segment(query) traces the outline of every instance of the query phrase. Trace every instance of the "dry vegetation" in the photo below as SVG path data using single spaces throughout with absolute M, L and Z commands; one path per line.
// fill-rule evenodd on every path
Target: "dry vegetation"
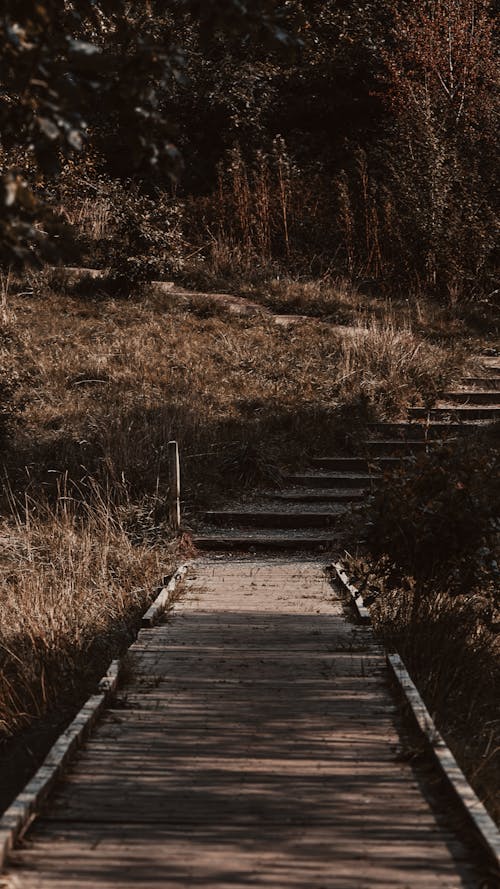
M 19 15 L 30 38 L 3 41 L 9 47 L 0 157 L 5 192 L 0 223 L 0 428 L 4 481 L 1 498 L 0 740 L 5 740 L 66 700 L 76 702 L 133 634 L 152 589 L 175 557 L 166 511 L 168 439 L 177 438 L 181 448 L 187 537 L 197 509 L 317 453 L 343 449 L 351 431 L 369 419 L 401 417 L 407 404 L 430 404 L 441 389 L 460 377 L 467 354 L 499 337 L 500 309 L 495 281 L 498 77 L 493 4 L 487 0 L 405 3 L 285 3 L 290 34 L 301 33 L 301 51 L 283 56 L 240 18 L 244 3 L 214 4 L 187 4 L 193 14 L 152 17 L 151 3 L 98 3 L 101 25 L 61 19 L 58 4 L 45 0 L 33 6 L 9 2 L 0 23 L 0 34 L 15 34 L 8 17 Z M 487 796 L 498 748 L 490 703 L 481 693 L 498 653 L 469 601 L 439 592 L 415 609 L 409 582 L 377 602 L 382 631 L 402 648 L 442 717 L 451 700 L 462 721 L 449 729 L 471 774 L 480 760 L 479 788 Z M 216 299 L 184 299 L 148 289 L 149 282 L 173 277 L 190 288 L 245 295 L 263 307 L 261 315 L 234 317 Z M 69 283 L 65 276 L 25 271 L 36 256 L 109 270 L 107 280 Z M 201 8 L 217 13 L 207 49 L 197 18 Z M 97 41 L 92 86 L 77 61 Z M 152 59 L 144 58 L 143 12 L 156 36 Z M 176 83 L 158 76 L 158 59 L 185 73 Z M 269 312 L 307 316 L 291 326 L 278 327 Z M 78 118 L 86 121 L 85 150 L 78 156 Z M 110 7 L 127 28 L 106 26 Z M 171 144 L 171 120 L 186 166 Z M 480 461 L 469 470 L 481 477 Z
M 387 583 L 387 565 L 370 562 L 363 556 L 350 561 L 351 572 L 361 587 L 369 577 L 370 594 L 376 596 L 371 608 L 372 621 L 387 649 L 401 655 L 420 691 L 433 718 L 479 796 L 498 823 L 500 816 L 500 725 L 496 692 L 500 678 L 500 651 L 498 633 L 498 612 L 493 621 L 491 603 L 481 590 L 471 590 L 466 594 L 452 596 L 446 587 L 434 590 L 430 596 L 422 597 L 413 577 L 400 578 L 398 584 Z M 413 752 L 417 757 L 421 751 L 416 748 Z
M 36 296 L 5 296 L 2 359 L 12 383 L 5 419 L 11 437 L 3 448 L 5 473 L 2 563 L 2 693 L 0 701 L 1 731 L 4 737 L 40 715 L 62 694 L 72 693 L 75 678 L 89 680 L 129 638 L 140 611 L 170 558 L 164 547 L 170 536 L 166 512 L 166 441 L 178 439 L 182 453 L 186 522 L 198 505 L 226 496 L 229 490 L 257 480 L 264 464 L 300 462 L 310 452 L 342 445 L 348 426 L 372 415 L 397 416 L 408 400 L 420 400 L 459 372 L 463 352 L 451 353 L 414 335 L 408 326 L 398 331 L 394 318 L 371 322 L 357 332 L 310 320 L 284 330 L 267 315 L 237 318 L 209 301 L 187 305 L 167 293 L 135 302 L 52 293 L 42 278 L 35 284 Z M 245 451 L 246 473 L 242 479 L 239 456 Z
M 488 605 L 481 593 L 451 597 L 447 589 L 419 602 L 413 582 L 407 581 L 404 585 L 387 591 L 378 598 L 372 610 L 374 622 L 389 649 L 396 650 L 401 654 L 420 690 L 438 726 L 478 794 L 496 820 L 500 821 L 500 727 L 497 692 L 500 675 L 500 648 L 497 628 L 484 620 Z
M 384 491 L 377 493 L 368 508 L 371 525 L 364 529 L 366 557 L 352 562 L 352 571 L 373 600 L 372 617 L 387 646 L 400 652 L 445 737 L 471 781 L 497 821 L 500 815 L 500 715 L 497 690 L 500 677 L 500 522 L 498 512 L 500 489 L 498 430 L 493 427 L 475 441 L 443 444 L 430 455 L 421 457 L 414 466 L 394 473 Z
M 109 491 L 113 497 L 154 495 L 165 490 L 165 444 L 172 436 L 179 440 L 184 457 L 187 491 L 191 499 L 201 479 L 208 488 L 207 465 L 217 487 L 221 487 L 220 462 L 203 457 L 249 440 L 278 459 L 304 459 L 311 439 L 315 448 L 331 446 L 339 410 L 351 406 L 354 420 L 362 403 L 364 413 L 376 410 L 381 417 L 400 416 L 408 402 L 431 398 L 445 382 L 460 374 L 464 349 L 451 350 L 429 343 L 412 332 L 408 324 L 399 328 L 394 317 L 366 323 L 359 331 L 306 320 L 286 329 L 276 325 L 270 315 L 235 318 L 210 301 L 186 307 L 167 293 L 138 302 L 59 296 L 41 286 L 38 298 L 19 298 L 10 303 L 15 331 L 15 363 L 25 380 L 15 395 L 25 406 L 15 433 L 16 450 L 8 459 L 9 476 L 16 490 L 55 490 L 60 477 L 84 487 L 90 477 Z
M 169 550 L 132 544 L 116 512 L 97 494 L 92 506 L 76 508 L 72 498 L 62 491 L 54 507 L 27 500 L 25 511 L 3 522 L 0 530 L 2 546 L 0 559 L 1 579 L 0 621 L 2 626 L 0 653 L 0 733 L 5 737 L 56 706 L 64 706 L 72 696 L 76 703 L 105 670 L 111 654 L 120 651 L 132 638 L 138 619 L 163 573 L 170 564 Z

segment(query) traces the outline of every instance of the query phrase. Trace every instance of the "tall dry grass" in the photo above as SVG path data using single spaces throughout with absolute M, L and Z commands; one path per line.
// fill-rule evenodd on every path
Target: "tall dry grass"
M 373 621 L 389 648 L 400 653 L 424 697 L 429 710 L 475 789 L 495 819 L 500 821 L 500 729 L 496 693 L 500 679 L 500 653 L 498 635 L 485 621 L 485 604 L 480 593 L 475 595 L 452 596 L 445 590 L 422 599 L 412 581 L 395 589 L 383 589 L 371 609 Z
M 215 220 L 215 229 L 219 242 L 240 247 L 247 262 L 256 256 L 268 261 L 278 248 L 289 258 L 291 249 L 290 235 L 298 208 L 297 196 L 300 190 L 299 175 L 288 154 L 285 143 L 280 137 L 276 137 L 270 153 L 259 151 L 251 162 L 245 159 L 239 146 L 235 146 L 229 154 L 227 166 L 219 166 L 217 194 L 218 210 Z
M 498 323 L 494 274 L 495 215 L 491 205 L 492 188 L 487 185 L 495 168 L 491 160 L 491 148 L 495 141 L 490 122 L 482 144 L 459 149 L 455 138 L 442 132 L 440 117 L 404 116 L 388 135 L 385 143 L 370 153 L 355 144 L 344 161 L 345 167 L 329 174 L 299 168 L 281 139 L 276 140 L 272 151 L 247 154 L 237 145 L 220 165 L 217 186 L 209 196 L 193 196 L 186 201 L 182 214 L 184 236 L 192 245 L 179 261 L 180 274 L 218 282 L 218 286 L 262 285 L 275 276 L 300 275 L 304 277 L 334 276 L 379 293 L 413 300 L 432 295 L 439 305 L 452 309 L 456 319 L 475 320 L 484 334 Z
M 184 274 L 192 272 L 192 266 L 200 273 L 228 281 L 254 282 L 278 272 L 283 274 L 295 268 L 307 269 L 318 263 L 324 270 L 329 264 L 324 251 L 331 250 L 333 242 L 330 236 L 332 199 L 329 190 L 316 174 L 302 171 L 289 154 L 285 141 L 277 135 L 268 151 L 260 150 L 250 154 L 236 144 L 219 164 L 216 188 L 210 195 L 187 198 L 183 210 L 184 235 L 193 243 L 192 255 L 197 259 L 192 265 L 186 259 L 179 265 Z
M 95 490 L 92 503 L 78 504 L 61 490 L 55 504 L 26 500 L 24 508 L 14 508 L 10 517 L 3 519 L 0 528 L 0 738 L 8 736 L 55 707 L 80 698 L 85 689 L 90 689 L 109 661 L 132 640 L 139 616 L 145 609 L 155 587 L 171 563 L 168 548 L 133 545 L 118 512 Z
M 103 196 L 98 193 L 91 197 L 81 197 L 78 202 L 68 200 L 59 208 L 62 216 L 82 234 L 86 236 L 92 241 L 98 242 L 109 236 L 117 224 L 118 214 L 109 196 Z

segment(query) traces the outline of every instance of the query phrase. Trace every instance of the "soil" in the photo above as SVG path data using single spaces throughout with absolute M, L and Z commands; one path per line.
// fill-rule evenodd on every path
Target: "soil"
M 72 706 L 67 705 L 37 721 L 11 738 L 0 743 L 0 813 L 6 809 L 33 776 L 44 760 L 53 744 L 71 721 L 84 701 L 80 701 Z

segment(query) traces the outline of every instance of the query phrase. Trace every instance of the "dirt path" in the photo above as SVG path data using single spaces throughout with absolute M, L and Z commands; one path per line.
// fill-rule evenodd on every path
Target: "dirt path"
M 274 887 L 278 889 L 397 889 L 453 889 L 480 886 L 463 845 L 430 806 L 409 764 L 398 755 L 397 715 L 388 687 L 384 658 L 369 629 L 350 624 L 320 562 L 296 559 L 208 560 L 194 566 L 175 614 L 156 629 L 142 631 L 134 647 L 130 678 L 20 848 L 13 856 L 8 884 L 26 889 L 83 889 L 160 887 L 164 889 L 234 887 Z

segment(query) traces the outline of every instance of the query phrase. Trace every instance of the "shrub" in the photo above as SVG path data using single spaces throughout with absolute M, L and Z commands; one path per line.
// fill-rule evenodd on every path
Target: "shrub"
M 430 595 L 437 589 L 455 593 L 481 591 L 481 595 L 491 599 L 491 614 L 500 607 L 499 587 L 500 529 L 500 460 L 493 432 L 476 441 L 445 442 L 430 454 L 415 460 L 411 467 L 405 466 L 392 475 L 389 481 L 375 497 L 370 507 L 369 550 L 376 559 L 387 557 L 389 567 L 395 565 L 400 575 L 410 575 L 415 580 L 421 596 Z
M 3 446 L 19 416 L 23 408 L 23 399 L 22 386 L 28 382 L 30 374 L 29 368 L 30 364 L 29 359 L 25 352 L 23 344 L 17 333 L 4 304 L 4 319 L 0 321 L 0 447 Z
M 96 175 L 91 165 L 82 163 L 80 169 L 69 163 L 63 171 L 61 181 L 53 196 L 58 208 L 79 234 L 83 262 L 94 268 L 105 268 L 109 270 L 109 278 L 102 290 L 116 296 L 133 294 L 137 287 L 152 280 L 165 278 L 177 266 L 186 247 L 182 232 L 182 204 L 167 191 L 151 187 L 148 191 L 136 183 L 113 180 Z

